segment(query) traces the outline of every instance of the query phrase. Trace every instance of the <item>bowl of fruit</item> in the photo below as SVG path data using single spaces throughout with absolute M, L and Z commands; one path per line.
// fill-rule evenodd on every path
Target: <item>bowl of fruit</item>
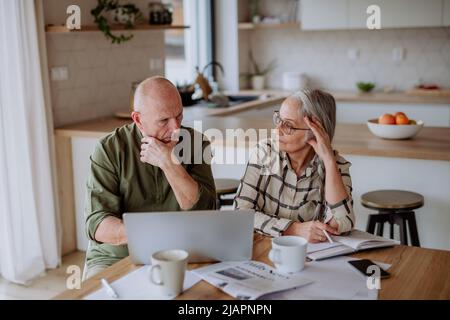
M 378 119 L 372 119 L 368 120 L 367 124 L 370 131 L 375 135 L 381 138 L 388 139 L 408 139 L 414 137 L 422 128 L 424 124 L 422 120 L 416 121 L 408 118 L 404 112 L 398 112 L 393 115 L 391 114 L 385 114 L 381 115 Z

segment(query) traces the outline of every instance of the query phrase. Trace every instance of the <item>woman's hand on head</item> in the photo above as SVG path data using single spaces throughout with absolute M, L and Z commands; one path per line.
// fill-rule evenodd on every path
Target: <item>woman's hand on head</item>
M 337 230 L 329 225 L 318 221 L 310 221 L 308 222 L 302 222 L 304 223 L 297 222 L 293 222 L 283 234 L 284 235 L 289 235 L 300 236 L 304 238 L 311 243 L 317 243 L 327 241 L 327 239 L 323 231 L 323 230 L 327 231 L 331 235 L 337 235 L 339 234 Z
M 333 150 L 331 144 L 330 138 L 320 122 L 315 118 L 310 119 L 309 117 L 305 116 L 304 119 L 306 123 L 313 133 L 315 138 L 308 140 L 307 143 L 312 146 L 317 155 L 325 162 L 330 161 L 334 161 L 334 155 Z

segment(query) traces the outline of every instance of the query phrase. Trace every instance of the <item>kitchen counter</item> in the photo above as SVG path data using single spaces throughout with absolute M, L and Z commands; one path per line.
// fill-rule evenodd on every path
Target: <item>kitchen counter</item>
M 437 104 L 450 105 L 450 95 L 444 95 L 440 96 L 436 95 L 417 95 L 409 94 L 405 92 L 394 92 L 388 93 L 380 92 L 366 93 L 362 93 L 350 91 L 329 91 L 335 98 L 337 102 L 358 102 L 381 103 L 389 103 L 412 104 Z
M 333 145 L 344 157 L 352 163 L 352 180 L 354 188 L 353 197 L 358 200 L 364 192 L 389 188 L 416 191 L 426 198 L 425 206 L 417 211 L 417 222 L 422 246 L 450 250 L 450 243 L 448 233 L 450 202 L 449 198 L 450 182 L 450 128 L 424 127 L 415 138 L 408 140 L 383 140 L 372 135 L 365 124 L 339 124 L 336 129 L 336 133 Z M 83 226 L 84 222 L 85 186 L 90 166 L 89 157 L 98 139 L 116 128 L 131 122 L 131 119 L 120 119 L 113 117 L 108 117 L 66 126 L 55 129 L 58 182 L 58 202 L 61 209 L 62 233 L 62 249 L 65 254 L 76 249 L 85 251 L 87 242 Z M 212 164 L 213 176 L 219 178 L 241 179 L 245 171 L 245 165 L 249 149 L 253 147 L 260 136 L 249 137 L 249 129 L 272 129 L 271 117 L 249 117 L 227 116 L 225 117 L 203 117 L 202 121 L 187 119 L 182 122 L 186 126 L 190 126 L 206 134 L 212 141 L 218 162 Z M 362 207 L 359 201 L 355 201 L 355 211 L 358 215 L 356 228 L 364 229 L 369 212 L 367 208 Z M 237 129 L 242 128 L 235 138 L 224 139 L 219 135 L 226 135 L 226 129 Z M 236 163 L 229 164 L 222 161 L 225 154 L 227 159 L 237 159 Z M 219 130 L 207 130 L 214 128 Z M 210 137 L 215 134 L 214 139 Z
M 337 124 L 334 142 L 334 148 L 343 154 L 417 159 L 450 161 L 450 128 L 424 127 L 415 138 L 408 140 L 384 140 L 372 135 L 365 124 Z M 131 122 L 130 120 L 108 117 L 62 127 L 55 129 L 55 135 L 62 137 L 86 137 L 99 138 L 118 127 Z M 236 129 L 241 128 L 245 130 L 252 128 L 259 129 L 272 129 L 271 119 L 262 118 L 244 119 L 228 116 L 230 117 L 208 117 L 202 120 L 202 131 L 215 127 L 225 134 L 225 129 Z M 229 147 L 234 143 L 230 140 L 216 139 L 215 144 L 221 143 Z M 245 147 L 245 138 L 241 132 L 236 146 Z M 182 123 L 187 126 L 195 127 L 194 120 L 186 120 Z M 251 147 L 257 141 L 251 138 L 248 143 Z
M 243 103 L 229 107 L 217 108 L 211 108 L 199 106 L 193 106 L 185 107 L 184 116 L 185 119 L 197 119 L 209 116 L 225 116 L 234 115 L 240 112 L 247 111 L 254 109 L 261 109 L 279 104 L 288 96 L 293 92 L 267 89 L 258 91 L 254 90 L 242 90 L 237 93 L 233 92 L 223 92 L 228 95 L 260 95 L 259 99 L 252 101 Z M 413 104 L 423 104 L 450 105 L 450 96 L 418 95 L 412 95 L 405 92 L 398 92 L 386 93 L 382 92 L 366 93 L 360 93 L 356 91 L 329 91 L 335 98 L 337 102 L 372 103 Z M 127 114 L 127 110 L 118 112 L 122 114 Z
M 333 95 L 337 102 L 362 102 L 385 103 L 394 103 L 417 104 L 437 104 L 450 105 L 450 95 L 419 94 L 413 94 L 403 91 L 395 91 L 387 93 L 383 92 L 361 93 L 357 91 L 349 91 L 325 90 Z M 259 91 L 251 90 L 245 90 L 239 91 L 239 94 L 247 95 L 260 94 L 268 94 L 274 96 L 286 97 L 293 92 L 273 89 L 267 89 Z

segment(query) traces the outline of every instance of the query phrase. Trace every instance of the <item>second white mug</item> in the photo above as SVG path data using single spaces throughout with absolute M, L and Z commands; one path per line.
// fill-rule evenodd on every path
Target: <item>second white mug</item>
M 301 271 L 304 267 L 306 258 L 307 244 L 307 240 L 301 237 L 297 236 L 283 236 L 272 239 L 272 248 L 269 254 L 269 259 L 273 262 L 275 266 L 280 272 L 287 273 L 292 273 Z
M 154 253 L 151 258 L 151 262 L 152 264 L 149 269 L 149 278 L 150 282 L 159 287 L 162 294 L 166 296 L 176 296 L 182 292 L 183 288 L 184 280 L 188 257 L 188 251 L 175 249 L 173 250 L 164 250 Z

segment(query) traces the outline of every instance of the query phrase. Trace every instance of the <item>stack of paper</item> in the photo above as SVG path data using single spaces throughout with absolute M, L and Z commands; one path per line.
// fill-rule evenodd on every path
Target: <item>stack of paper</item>
M 164 296 L 159 292 L 159 288 L 151 283 L 148 276 L 148 270 L 149 266 L 144 266 L 111 283 L 111 286 L 117 294 L 120 300 L 168 300 L 176 298 L 174 297 Z M 202 280 L 190 271 L 186 271 L 184 282 L 183 292 Z M 109 296 L 104 288 L 102 288 L 85 297 L 86 300 L 116 300 Z
M 287 300 L 331 299 L 348 299 L 363 300 L 376 300 L 378 296 L 378 289 L 368 289 L 367 282 L 368 277 L 363 275 L 351 265 L 347 262 L 356 259 L 351 257 L 337 257 L 328 260 L 307 262 L 304 270 L 299 273 L 302 276 L 311 280 L 312 282 L 306 286 L 273 294 L 268 295 L 261 297 L 264 299 Z M 386 270 L 391 266 L 387 264 L 377 263 L 381 268 Z

